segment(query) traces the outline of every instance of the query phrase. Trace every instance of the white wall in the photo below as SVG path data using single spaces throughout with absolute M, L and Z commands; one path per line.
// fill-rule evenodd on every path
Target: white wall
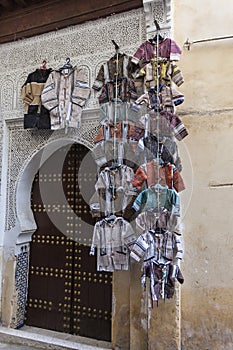
M 232 236 L 233 218 L 232 214 L 233 204 L 233 137 L 233 101 L 232 97 L 233 47 L 233 39 L 192 44 L 189 51 L 184 49 L 179 65 L 185 77 L 185 82 L 181 89 L 185 96 L 185 102 L 179 110 L 183 120 L 189 131 L 189 135 L 184 141 L 190 155 L 193 174 L 193 191 L 189 208 L 184 219 L 186 229 L 184 234 L 185 252 L 183 267 L 186 281 L 181 290 L 181 303 L 182 307 L 181 320 L 183 349 L 232 349 L 233 333 L 232 325 L 233 303 L 233 273 L 231 267 L 233 263 L 233 241 Z M 179 1 L 173 1 L 174 21 L 174 37 L 181 47 L 187 38 L 194 40 L 233 35 L 232 17 L 233 3 L 226 0 L 220 1 Z M 184 175 L 187 170 L 184 163 Z

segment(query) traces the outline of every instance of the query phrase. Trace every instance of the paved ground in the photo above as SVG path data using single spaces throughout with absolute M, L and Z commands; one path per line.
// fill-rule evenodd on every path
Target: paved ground
M 35 347 L 29 347 L 25 345 L 9 344 L 0 342 L 0 350 L 35 350 Z

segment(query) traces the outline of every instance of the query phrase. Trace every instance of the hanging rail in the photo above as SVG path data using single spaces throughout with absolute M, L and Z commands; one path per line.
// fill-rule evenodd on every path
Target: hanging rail
M 197 40 L 193 41 L 189 41 L 189 39 L 187 39 L 183 46 L 186 49 L 190 50 L 190 48 L 192 44 L 206 42 L 220 40 L 229 39 L 233 38 L 233 35 L 229 35 L 229 36 L 216 37 L 212 38 Z

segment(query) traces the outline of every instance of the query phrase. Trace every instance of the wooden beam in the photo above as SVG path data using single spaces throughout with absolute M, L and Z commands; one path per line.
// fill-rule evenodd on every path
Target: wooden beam
M 11 15 L 1 17 L 0 36 L 0 43 L 12 41 L 28 37 L 63 28 L 68 26 L 82 23 L 86 21 L 92 20 L 113 14 L 123 12 L 137 8 L 142 7 L 142 0 L 87 0 L 83 1 L 71 0 L 56 0 L 43 3 L 38 2 L 37 5 L 18 11 Z
M 11 0 L 1 0 L 0 3 L 1 6 L 8 11 L 9 11 L 13 9 L 13 1 Z
M 27 3 L 25 0 L 15 0 L 15 3 L 21 6 L 26 7 Z

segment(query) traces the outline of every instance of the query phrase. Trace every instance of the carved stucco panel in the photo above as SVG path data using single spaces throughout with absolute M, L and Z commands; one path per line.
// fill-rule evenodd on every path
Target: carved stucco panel
M 14 105 L 15 99 L 14 101 L 15 93 L 15 87 L 12 79 L 8 76 L 7 75 L 6 79 L 1 86 L 1 109 L 8 112 L 14 109 Z
M 167 37 L 171 35 L 171 0 L 143 0 L 143 4 L 145 16 L 145 22 L 146 28 L 147 38 L 153 37 L 156 31 L 156 27 L 154 23 L 155 18 L 156 19 L 160 27 L 162 35 L 165 37 Z

